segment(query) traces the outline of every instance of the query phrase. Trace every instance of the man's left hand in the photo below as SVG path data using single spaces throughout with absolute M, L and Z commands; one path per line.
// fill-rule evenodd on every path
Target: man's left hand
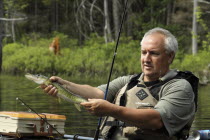
M 94 115 L 99 116 L 105 116 L 109 115 L 109 112 L 110 114 L 112 107 L 113 109 L 113 104 L 105 100 L 101 99 L 88 99 L 89 102 L 84 102 L 80 104 L 85 107 L 87 111 Z

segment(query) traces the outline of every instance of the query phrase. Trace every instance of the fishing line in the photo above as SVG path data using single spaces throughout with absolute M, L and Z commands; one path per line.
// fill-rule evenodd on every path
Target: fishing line
M 52 128 L 62 137 L 64 136 L 53 126 L 45 119 L 47 118 L 44 118 L 40 115 L 33 109 L 22 100 L 20 98 L 16 97 L 16 100 L 20 101 L 22 104 L 23 105 L 25 106 L 30 110 L 40 117 L 41 119 L 42 120 L 46 123 Z M 44 114 L 43 113 L 43 115 L 44 115 Z
M 116 44 L 114 53 L 111 66 L 109 75 L 107 84 L 105 93 L 104 98 L 105 101 L 107 98 L 109 85 L 112 73 L 115 60 L 116 54 L 117 56 L 117 51 L 120 37 L 122 29 L 122 26 L 125 19 L 126 10 L 127 8 L 127 4 L 128 0 L 126 0 L 125 6 L 124 7 L 123 16 L 121 21 L 120 28 L 118 34 L 118 36 Z M 98 124 L 97 129 L 95 133 L 94 140 L 98 140 L 100 129 L 102 118 L 101 116 L 98 121 Z

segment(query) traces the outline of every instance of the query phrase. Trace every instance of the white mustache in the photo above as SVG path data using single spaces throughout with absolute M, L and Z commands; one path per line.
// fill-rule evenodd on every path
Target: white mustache
M 143 63 L 143 66 L 147 66 L 151 67 L 154 66 L 150 63 Z

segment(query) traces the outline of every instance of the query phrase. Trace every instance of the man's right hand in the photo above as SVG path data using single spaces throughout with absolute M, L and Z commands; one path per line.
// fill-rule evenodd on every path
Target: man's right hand
M 48 86 L 43 84 L 39 86 L 41 87 L 39 88 L 42 88 L 44 92 L 48 94 L 49 95 L 53 96 L 57 96 L 58 91 L 57 88 L 52 85 L 48 85 Z M 65 81 L 61 78 L 56 76 L 52 76 L 51 78 L 50 76 L 50 81 L 55 82 L 56 82 L 62 85 L 64 82 Z

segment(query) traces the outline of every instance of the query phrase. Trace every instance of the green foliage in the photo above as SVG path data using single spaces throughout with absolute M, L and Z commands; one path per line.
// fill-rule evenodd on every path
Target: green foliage
M 2 53 L 4 54 L 3 55 L 4 57 L 13 55 L 16 51 L 17 50 L 19 50 L 26 47 L 22 45 L 17 43 L 12 43 L 7 45 L 3 48 L 4 52 L 7 52 L 7 54 Z
M 52 68 L 52 61 L 50 57 L 51 54 L 44 48 L 42 47 L 27 47 L 25 46 L 21 48 L 15 47 L 11 47 L 10 45 L 6 45 L 3 49 L 3 70 L 7 71 L 8 72 L 18 73 L 19 72 L 51 72 Z M 11 56 L 10 53 L 13 52 L 13 53 Z M 21 46 L 20 44 L 16 46 Z M 12 50 L 13 51 L 8 51 L 8 50 Z
M 102 43 L 102 38 L 96 38 L 95 36 L 91 39 L 86 41 L 84 47 L 79 47 L 75 42 L 77 41 L 68 39 L 65 35 L 59 34 L 57 32 L 56 36 L 59 36 L 61 43 L 61 55 L 56 55 L 52 54 L 48 49 L 49 44 L 51 39 L 44 39 L 42 38 L 35 41 L 33 39 L 28 41 L 29 46 L 17 43 L 11 44 L 7 44 L 3 49 L 3 71 L 8 72 L 17 73 L 26 72 L 37 73 L 56 74 L 75 75 L 82 76 L 80 75 L 95 76 L 106 75 L 109 71 L 114 53 L 116 42 L 111 42 L 106 44 Z M 118 53 L 116 56 L 114 68 L 114 73 L 118 75 L 126 74 L 131 73 L 138 73 L 141 69 L 138 67 L 133 68 L 134 65 L 139 64 L 139 59 L 140 55 L 139 50 L 139 41 L 132 40 L 124 37 L 120 40 Z M 69 41 L 64 48 L 62 42 Z
M 202 26 L 204 30 L 208 30 L 208 27 L 205 22 L 203 18 L 202 19 L 203 12 L 202 12 L 200 7 L 198 7 L 197 10 L 196 14 L 197 20 L 198 23 Z
M 207 66 L 210 62 L 209 59 L 210 61 L 210 52 L 208 51 L 201 51 L 195 56 L 187 56 L 186 60 L 183 63 L 183 69 L 186 69 L 187 68 L 195 72 L 200 71 L 201 71 L 207 67 Z M 186 61 L 187 60 L 189 61 Z
M 184 71 L 190 71 L 194 73 L 198 76 L 200 75 L 197 75 L 205 69 L 207 69 L 207 67 L 210 63 L 210 52 L 208 51 L 199 51 L 199 53 L 197 55 L 187 54 L 184 55 L 183 53 L 179 53 L 175 59 L 171 67 L 173 69 L 178 69 Z M 182 54 L 182 58 L 181 56 Z
M 93 17 L 93 23 L 89 22 L 89 16 L 85 17 L 88 13 L 83 14 L 85 20 L 77 21 L 75 18 L 75 10 L 79 16 L 80 1 L 67 1 L 56 0 L 52 1 L 48 0 L 37 1 L 29 0 L 4 0 L 5 18 L 27 17 L 27 20 L 15 22 L 16 39 L 18 43 L 14 43 L 8 44 L 8 42 L 12 42 L 12 38 L 4 38 L 3 44 L 3 70 L 6 72 L 18 73 L 25 72 L 54 74 L 99 76 L 108 74 L 114 53 L 116 42 L 112 42 L 105 44 L 102 36 L 104 31 L 104 21 L 103 16 L 98 17 L 100 10 L 103 9 L 103 3 L 99 2 L 95 3 L 97 8 L 94 8 L 91 14 Z M 173 20 L 174 17 L 177 16 L 180 10 L 179 4 L 174 5 L 172 0 L 164 0 L 160 1 L 152 0 L 146 1 L 132 1 L 130 7 L 130 11 L 127 13 L 129 18 L 125 21 L 124 28 L 125 35 L 130 35 L 131 37 L 121 35 L 113 71 L 114 75 L 120 75 L 137 73 L 141 71 L 139 63 L 140 56 L 139 49 L 139 41 L 143 36 L 145 32 L 154 27 L 162 27 L 169 30 L 177 37 L 179 44 L 179 51 L 171 67 L 172 68 L 177 68 L 181 70 L 201 71 L 209 63 L 210 39 L 210 34 L 206 18 L 202 12 L 202 8 L 198 8 L 197 17 L 199 25 L 201 26 L 199 36 L 197 36 L 199 45 L 199 53 L 195 56 L 187 54 L 191 49 L 191 35 L 189 31 L 191 27 L 191 18 L 190 21 L 190 27 L 187 22 L 181 23 Z M 61 54 L 57 56 L 48 51 L 49 46 L 55 37 L 58 37 L 61 50 Z M 175 7 L 174 13 L 167 10 L 170 5 Z M 170 17 L 170 24 L 166 23 L 166 18 L 171 14 L 175 15 Z M 113 17 L 113 10 L 109 10 L 110 17 Z M 123 8 L 124 4 L 119 4 L 119 8 Z M 83 11 L 84 13 L 91 10 L 86 7 L 87 11 Z M 85 7 L 87 3 L 83 3 L 82 7 Z M 115 27 L 111 25 L 111 29 L 112 31 Z M 181 19 L 185 16 L 180 15 Z M 191 9 L 185 9 L 190 12 Z M 84 40 L 89 37 L 91 39 Z M 10 22 L 7 26 L 10 27 Z
M 60 38 L 59 39 L 59 44 L 61 48 L 65 48 L 68 47 L 73 48 L 78 45 L 78 40 L 74 39 L 70 38 L 72 39 L 69 39 L 68 35 L 62 34 L 64 33 L 56 32 L 57 31 L 53 32 L 52 36 L 53 36 L 51 40 L 52 40 L 56 37 Z
M 199 43 L 203 45 L 200 46 L 203 46 L 199 49 L 202 50 L 209 51 L 210 49 L 210 34 L 209 29 L 207 25 L 207 22 L 204 20 L 203 15 L 204 15 L 200 7 L 198 7 L 197 9 L 196 18 L 197 16 L 197 21 L 202 28 L 204 32 L 203 34 L 198 34 L 200 35 L 196 36 L 198 40 Z
M 123 75 L 127 74 L 131 74 L 138 73 L 141 71 L 140 66 L 140 48 L 139 41 L 137 40 L 125 39 L 123 38 L 124 41 L 123 42 L 119 44 L 119 48 L 116 59 L 115 70 L 116 73 L 122 73 Z
M 27 42 L 29 43 L 20 44 L 22 43 L 16 43 L 8 44 L 3 47 L 3 72 L 22 73 L 30 72 L 33 73 L 41 73 L 47 75 L 57 74 L 61 75 L 78 76 L 89 77 L 106 75 L 109 73 L 116 44 L 116 42 L 111 42 L 107 44 L 103 43 L 103 38 L 94 35 L 90 40 L 86 40 L 82 47 L 77 45 L 77 40 L 69 39 L 66 35 L 59 33 L 54 33 L 52 38 L 48 39 L 44 38 L 34 39 L 36 38 L 28 39 Z M 140 44 L 139 40 L 134 40 L 128 37 L 121 36 L 114 65 L 113 74 L 117 76 L 121 75 L 132 74 L 141 72 L 140 63 Z M 180 49 L 177 54 L 171 68 L 175 68 L 181 70 L 189 70 L 196 73 L 196 72 L 201 71 L 209 64 L 210 56 L 210 51 L 204 50 L 200 51 L 197 55 L 186 54 L 184 50 Z M 49 51 L 48 47 L 52 40 L 53 40 L 54 36 L 59 37 L 60 41 L 61 50 L 60 55 L 55 55 Z M 206 41 L 205 46 L 209 49 L 209 43 L 210 42 Z

